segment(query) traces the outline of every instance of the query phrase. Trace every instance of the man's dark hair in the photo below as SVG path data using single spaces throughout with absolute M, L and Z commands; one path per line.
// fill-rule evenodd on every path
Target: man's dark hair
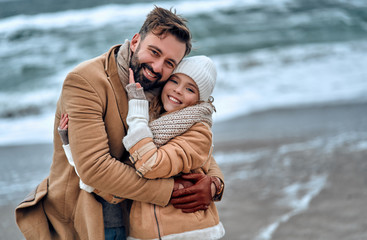
M 186 25 L 187 21 L 182 17 L 176 14 L 176 11 L 172 9 L 168 10 L 155 6 L 155 8 L 148 14 L 146 19 L 144 23 L 139 32 L 142 40 L 146 37 L 147 34 L 151 32 L 157 36 L 163 36 L 168 33 L 169 33 L 176 37 L 180 41 L 186 44 L 186 48 L 185 55 L 188 55 L 190 52 L 192 47 L 191 40 L 191 33 Z

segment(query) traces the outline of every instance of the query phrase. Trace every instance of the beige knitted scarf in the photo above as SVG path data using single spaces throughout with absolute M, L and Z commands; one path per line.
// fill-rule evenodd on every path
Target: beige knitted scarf
M 158 148 L 166 143 L 171 139 L 186 132 L 191 126 L 198 122 L 206 122 L 211 128 L 212 122 L 213 104 L 206 102 L 205 102 L 192 106 L 190 106 L 174 112 L 163 115 L 148 124 L 153 134 L 153 140 Z M 128 71 L 130 64 L 131 57 L 130 44 L 129 40 L 125 40 L 124 44 L 121 45 L 116 57 L 119 78 L 124 88 L 125 88 L 128 83 L 129 79 Z M 145 91 L 146 98 L 149 102 L 158 95 L 159 91 L 155 90 L 149 92 Z
M 163 145 L 173 138 L 184 133 L 193 125 L 198 122 L 203 122 L 207 123 L 211 128 L 212 124 L 212 118 L 213 108 L 211 103 L 204 102 L 199 104 L 187 107 L 177 111 L 163 115 L 157 119 L 150 122 L 149 126 L 153 134 L 153 140 L 157 147 L 159 147 Z
M 125 40 L 124 44 L 121 45 L 119 50 L 116 56 L 117 65 L 118 73 L 120 80 L 124 88 L 126 89 L 126 86 L 129 82 L 129 70 L 131 58 L 130 44 L 129 40 Z M 148 101 L 150 101 L 159 94 L 160 89 L 156 88 L 150 91 L 145 91 L 145 94 Z

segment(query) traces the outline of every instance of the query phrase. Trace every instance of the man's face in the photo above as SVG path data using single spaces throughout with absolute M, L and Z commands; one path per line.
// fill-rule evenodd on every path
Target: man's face
M 135 81 L 140 83 L 145 91 L 161 85 L 168 79 L 177 65 L 182 59 L 184 56 L 186 48 L 186 44 L 177 40 L 175 36 L 169 34 L 162 36 L 157 36 L 149 32 L 142 41 L 139 34 L 135 34 L 131 42 L 130 48 L 133 53 L 130 66 L 134 72 Z

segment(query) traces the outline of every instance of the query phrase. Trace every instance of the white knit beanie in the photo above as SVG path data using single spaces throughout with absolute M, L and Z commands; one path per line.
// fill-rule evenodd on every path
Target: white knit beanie
M 213 91 L 216 81 L 217 74 L 215 66 L 212 60 L 206 56 L 200 55 L 202 56 L 196 56 L 185 58 L 182 60 L 173 72 L 173 74 L 182 73 L 188 76 L 194 80 L 197 85 L 199 89 L 200 101 L 208 101 L 209 98 Z

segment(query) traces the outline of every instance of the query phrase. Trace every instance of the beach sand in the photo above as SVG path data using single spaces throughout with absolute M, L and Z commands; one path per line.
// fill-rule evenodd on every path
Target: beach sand
M 324 106 L 301 107 L 290 109 L 280 109 L 255 113 L 228 121 L 214 123 L 215 155 L 224 173 L 226 185 L 223 200 L 217 204 L 220 216 L 226 230 L 225 239 L 233 240 L 240 239 L 308 240 L 313 239 L 333 240 L 338 239 L 367 239 L 367 104 L 343 104 Z M 20 176 L 27 171 L 28 167 L 19 167 L 26 163 L 46 175 L 49 168 L 52 151 L 52 145 L 33 145 L 31 146 L 0 147 L 0 154 L 5 162 L 9 158 L 13 159 L 7 168 L 16 168 Z M 14 219 L 14 209 L 27 192 L 17 191 L 8 201 L 0 206 L 1 239 L 22 239 L 22 235 L 17 228 Z M 292 195 L 292 190 L 296 189 L 296 196 Z M 239 156 L 239 160 L 234 157 Z
M 263 174 L 268 176 L 262 178 L 261 176 L 244 178 L 234 177 L 244 164 L 231 164 L 222 166 L 226 179 L 226 188 L 223 200 L 218 204 L 220 215 L 226 229 L 226 239 L 316 240 L 355 239 L 367 239 L 367 104 L 349 104 L 274 110 L 257 113 L 218 124 L 214 128 L 216 142 L 215 147 L 216 151 L 230 153 L 239 149 L 254 152 L 254 149 L 267 149 L 269 154 L 264 156 L 271 158 L 273 153 L 278 153 L 285 146 L 294 146 L 293 150 L 281 156 L 287 158 L 293 153 L 294 166 L 286 167 L 287 171 L 278 170 L 283 175 L 283 179 L 276 174 L 272 175 L 263 170 L 259 175 Z M 327 174 L 327 180 L 323 189 L 311 199 L 306 209 L 298 208 L 299 212 L 288 206 L 282 205 L 275 201 L 282 198 L 278 191 L 272 192 L 272 188 L 279 189 L 278 185 L 284 183 L 291 185 L 293 180 L 302 179 L 306 181 L 311 177 L 310 173 L 317 175 Z M 248 164 L 247 168 L 251 167 L 265 169 L 261 164 Z M 263 163 L 269 164 L 268 168 L 276 168 L 270 160 Z

